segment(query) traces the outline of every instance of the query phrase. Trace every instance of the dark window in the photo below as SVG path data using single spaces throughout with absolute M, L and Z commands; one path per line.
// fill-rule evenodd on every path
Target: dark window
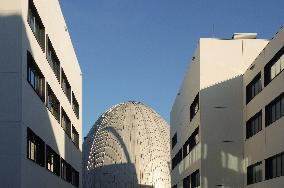
M 28 53 L 27 51 L 27 80 L 32 87 L 44 103 L 45 97 L 45 79 L 39 68 L 33 58 L 29 51 Z
M 262 130 L 262 111 L 260 111 L 246 122 L 246 137 L 247 139 L 258 133 L 258 132 Z
M 56 97 L 49 85 L 47 83 L 47 107 L 59 123 L 60 118 L 59 120 L 60 114 L 60 105 L 59 101 Z
M 77 187 L 79 187 L 79 172 L 72 168 L 72 175 L 71 180 L 72 178 L 71 183 L 71 184 Z
M 74 94 L 72 91 L 72 107 L 78 119 L 79 119 L 79 104 L 76 99 Z
M 265 116 L 266 120 L 266 126 L 268 126 L 279 119 L 284 115 L 284 94 L 282 94 L 275 99 L 268 105 L 265 108 L 266 112 Z
M 196 172 L 195 170 L 195 172 L 191 174 L 191 188 L 195 188 L 200 186 L 200 174 L 198 169 Z
M 199 95 L 198 93 L 190 107 L 190 122 L 192 120 L 198 111 L 199 109 Z
M 43 51 L 45 50 L 45 28 L 43 24 L 35 6 L 32 0 L 29 0 L 28 17 L 28 22 L 35 36 L 35 37 L 40 45 Z
M 273 58 L 267 64 L 264 69 L 265 73 L 265 86 L 269 84 L 271 81 L 272 80 L 284 70 L 284 55 L 283 57 L 284 51 L 284 46 L 283 48 L 279 50 Z
M 47 169 L 52 172 L 58 176 L 60 175 L 60 157 L 52 148 L 47 145 L 46 146 L 46 169 Z
M 277 155 L 276 155 L 265 160 L 266 173 L 265 178 L 266 176 L 266 180 L 271 179 L 277 177 L 284 176 L 284 153 L 282 153 Z
M 174 169 L 182 160 L 182 150 L 181 148 L 172 160 L 172 169 Z
M 47 38 L 47 52 L 46 54 L 48 62 L 51 67 L 53 71 L 56 76 L 57 80 L 60 81 L 60 62 L 53 47 L 51 42 L 48 36 Z
M 183 181 L 183 188 L 190 188 L 190 176 L 188 176 L 184 178 Z
M 73 125 L 72 128 L 72 140 L 76 147 L 79 148 L 79 135 L 77 131 Z
M 174 147 L 177 143 L 177 134 L 176 132 L 172 138 L 172 150 Z
M 188 139 L 183 146 L 183 158 L 185 158 L 192 150 L 199 142 L 199 128 L 196 128 L 196 129 Z
M 27 128 L 27 158 L 33 161 L 43 167 L 45 166 L 45 144 L 42 139 L 35 134 L 30 128 Z
M 177 185 L 173 185 L 175 186 L 172 186 L 172 188 L 177 188 Z
M 248 167 L 247 168 L 247 185 L 252 184 L 259 182 L 263 181 L 262 180 L 262 162 L 259 162 L 255 164 Z
M 61 178 L 65 180 L 66 181 L 71 183 L 72 179 L 72 169 L 70 165 L 63 159 L 61 157 Z
M 71 87 L 63 70 L 63 68 L 61 72 L 62 72 L 61 86 L 65 94 L 69 101 L 70 103 L 71 101 Z
M 247 85 L 246 90 L 246 100 L 247 104 L 259 93 L 261 92 L 262 88 L 261 77 L 261 73 L 260 73 Z
M 69 118 L 63 108 L 62 107 L 61 120 L 61 126 L 67 135 L 71 138 L 71 122 Z

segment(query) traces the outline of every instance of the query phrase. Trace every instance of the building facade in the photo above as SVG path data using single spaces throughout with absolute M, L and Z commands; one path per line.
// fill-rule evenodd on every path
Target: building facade
M 267 44 L 266 40 L 256 39 L 256 34 L 252 33 L 236 33 L 231 40 L 226 39 L 204 38 L 200 39 L 186 75 L 172 108 L 171 115 L 171 154 L 172 164 L 171 179 L 173 188 L 216 187 L 243 187 L 244 175 L 243 160 L 244 150 L 242 122 L 243 124 L 243 74 L 256 57 Z
M 105 188 L 145 188 L 149 187 L 158 188 L 167 188 L 171 187 L 170 180 L 170 158 L 169 127 L 165 121 L 155 111 L 141 103 L 131 101 L 116 105 L 107 111 L 99 118 L 91 129 L 84 141 L 83 148 L 83 168 L 84 188 L 102 187 Z
M 82 119 L 82 75 L 58 0 L 5 0 L 0 2 L 0 88 L 0 103 L 1 107 L 0 116 L 0 161 L 1 165 L 0 172 L 1 187 L 9 188 L 54 187 L 82 187 L 81 182 L 82 155 L 81 151 Z
M 284 104 L 284 72 L 284 31 L 283 26 L 276 35 L 271 40 L 252 64 L 245 72 L 243 78 L 243 94 L 244 98 L 243 103 L 243 118 L 244 152 L 244 163 L 245 167 L 244 182 L 244 187 L 255 188 L 273 188 L 284 187 L 284 139 L 283 135 L 284 131 Z

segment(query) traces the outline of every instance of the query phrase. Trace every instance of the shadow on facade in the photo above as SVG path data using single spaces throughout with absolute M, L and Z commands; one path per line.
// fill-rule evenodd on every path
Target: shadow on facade
M 201 90 L 200 92 L 201 98 L 201 123 L 202 121 L 201 132 L 202 153 L 201 160 L 202 160 L 201 167 L 201 185 L 205 187 L 243 187 L 244 178 L 243 159 L 243 150 L 244 152 L 243 143 L 243 101 L 242 76 L 238 76 L 233 78 Z M 207 101 L 206 105 L 202 100 Z
M 20 15 L 10 15 L 4 11 L 0 11 L 0 91 L 0 103 L 1 107 L 0 116 L 0 162 L 1 166 L 0 171 L 0 177 L 1 187 L 13 188 L 16 187 L 69 187 L 73 185 L 61 179 L 60 175 L 57 176 L 46 168 L 46 159 L 44 153 L 44 167 L 27 158 L 27 129 L 28 127 L 41 139 L 50 147 L 70 164 L 76 164 L 75 169 L 80 172 L 81 164 L 81 158 L 79 153 L 73 152 L 78 149 L 73 145 L 71 140 L 65 133 L 63 137 L 58 132 L 56 126 L 61 126 L 51 114 L 46 106 L 46 93 L 44 101 L 39 97 L 27 80 L 27 51 L 29 51 L 40 68 L 48 65 L 48 61 L 41 61 L 42 57 L 46 56 L 45 52 L 41 50 L 35 38 L 33 42 L 29 41 L 27 35 L 31 32 L 27 20 Z M 44 80 L 48 82 L 49 78 Z M 47 65 L 42 64 L 47 63 Z

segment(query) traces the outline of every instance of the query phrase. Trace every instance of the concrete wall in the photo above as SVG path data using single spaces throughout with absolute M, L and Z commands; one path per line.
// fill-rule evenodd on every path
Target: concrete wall
M 188 138 L 200 124 L 200 117 L 199 112 L 190 123 L 190 106 L 196 96 L 199 92 L 200 88 L 200 55 L 199 46 L 198 46 L 192 60 L 191 64 L 190 64 L 186 75 L 177 96 L 171 112 L 171 132 L 170 130 L 171 139 L 177 132 L 177 143 L 171 151 L 171 159 L 177 154 L 180 149 L 184 144 Z M 184 160 L 172 171 L 171 175 L 172 181 L 172 185 L 177 185 L 181 186 L 183 178 L 194 172 L 196 170 L 200 168 L 200 162 L 199 157 L 191 157 Z M 194 156 L 200 156 L 200 149 L 195 150 Z M 186 164 L 190 161 L 190 165 Z
M 244 178 L 244 187 L 260 188 L 269 187 L 283 187 L 284 183 L 284 177 L 280 177 L 265 181 L 265 159 L 275 155 L 284 151 L 284 137 L 283 139 L 284 127 L 282 126 L 284 123 L 284 119 L 282 118 L 265 128 L 265 106 L 269 104 L 273 100 L 282 93 L 284 92 L 284 87 L 283 83 L 284 79 L 283 71 L 264 88 L 264 67 L 279 50 L 283 47 L 284 43 L 284 32 L 283 27 L 274 37 L 262 51 L 261 53 L 252 64 L 251 69 L 247 69 L 243 77 L 243 92 L 244 98 L 246 95 L 246 87 L 260 71 L 263 90 L 254 98 L 247 104 L 245 100 L 243 101 L 244 113 L 243 119 L 244 149 L 244 162 L 245 168 L 257 162 L 262 161 L 262 173 L 263 181 L 258 183 L 247 186 L 246 177 L 247 175 L 245 171 Z M 245 136 L 246 130 L 246 122 L 260 110 L 262 110 L 262 130 L 255 135 L 248 139 L 247 140 Z
M 28 126 L 53 149 L 79 172 L 81 177 L 82 123 L 82 74 L 70 38 L 59 4 L 58 0 L 42 1 L 34 1 L 36 8 L 45 27 L 45 31 L 50 38 L 54 48 L 73 91 L 80 106 L 80 119 L 77 118 L 70 104 L 46 59 L 46 53 L 42 51 L 27 21 L 28 5 L 28 0 L 16 0 L 6 1 L 0 1 L 0 48 L 1 52 L 0 57 L 0 104 L 3 108 L 0 113 L 0 144 L 2 149 L 0 153 L 1 162 L 0 177 L 1 186 L 8 187 L 74 187 L 71 184 L 64 181 L 47 170 L 27 159 L 26 132 Z M 51 87 L 71 121 L 78 131 L 80 139 L 79 149 L 77 149 L 65 132 L 34 91 L 27 81 L 27 50 L 30 51 L 46 80 Z
M 199 143 L 191 153 L 171 172 L 172 180 L 172 185 L 177 185 L 181 187 L 184 178 L 199 168 L 201 176 L 201 187 L 211 187 L 220 186 L 229 187 L 242 186 L 243 174 L 244 173 L 242 159 L 243 155 L 242 132 L 242 84 L 242 75 L 252 62 L 268 42 L 264 40 L 252 39 L 224 40 L 204 38 L 200 40 L 192 62 L 187 73 L 177 96 L 171 112 L 171 139 L 177 131 L 178 142 L 171 152 L 172 159 L 196 128 L 199 126 Z M 190 123 L 190 106 L 198 92 L 200 93 L 200 110 Z

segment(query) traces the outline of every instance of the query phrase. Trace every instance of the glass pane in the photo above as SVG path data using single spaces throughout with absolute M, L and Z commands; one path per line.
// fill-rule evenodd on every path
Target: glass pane
M 262 89 L 262 83 L 260 78 L 258 81 L 258 83 L 259 93 Z
M 272 123 L 276 120 L 275 117 L 276 114 L 275 109 L 275 105 L 272 105 L 271 108 L 271 123 Z
M 284 97 L 282 97 L 281 102 L 281 116 L 284 116 Z
M 280 73 L 281 69 L 281 63 L 279 59 L 275 64 L 275 68 L 276 66 L 275 71 L 275 75 L 278 75 Z
M 281 155 L 277 156 L 277 163 L 276 161 L 277 165 L 277 177 L 281 176 Z
M 278 120 L 280 118 L 281 114 L 281 105 L 280 107 L 281 101 L 278 101 L 276 104 L 276 120 Z
M 257 81 L 255 84 L 255 94 L 256 96 L 259 92 L 259 85 Z
M 258 116 L 259 127 L 259 131 L 263 130 L 262 129 L 262 116 L 260 116 L 262 115 Z
M 282 55 L 281 60 L 281 70 L 284 70 L 284 55 Z
M 276 158 L 273 158 L 272 161 L 272 178 L 275 178 L 277 174 L 277 170 L 276 172 L 277 168 Z
M 275 65 L 273 65 L 270 70 L 270 79 L 272 80 L 275 76 Z
M 284 173 L 284 155 L 283 153 L 281 157 L 282 158 L 281 169 L 282 169 L 281 172 L 282 170 L 281 174 L 283 177 Z

